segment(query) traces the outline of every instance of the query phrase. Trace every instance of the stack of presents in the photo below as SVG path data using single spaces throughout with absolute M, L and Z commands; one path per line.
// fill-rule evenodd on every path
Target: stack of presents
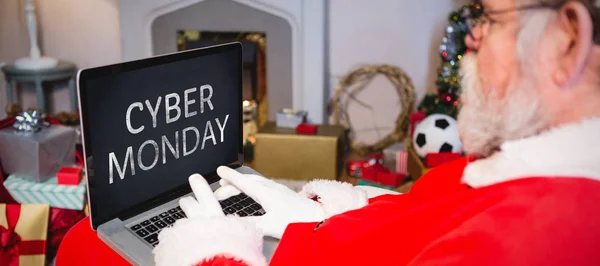
M 349 152 L 348 130 L 342 126 L 334 125 L 318 125 L 306 123 L 307 112 L 298 110 L 284 109 L 277 113 L 275 122 L 268 122 L 262 126 L 254 136 L 255 141 L 252 166 L 259 172 L 269 177 L 276 178 L 298 180 L 324 179 L 339 180 L 343 170 L 347 171 L 348 175 L 357 179 L 357 185 L 370 185 L 394 190 L 411 180 L 416 181 L 430 169 L 442 164 L 463 157 L 459 147 L 451 149 L 443 147 L 434 147 L 435 141 L 431 141 L 427 147 L 416 147 L 414 135 L 415 128 L 420 124 L 436 123 L 436 121 L 423 121 L 431 117 L 422 112 L 416 112 L 411 115 L 410 138 L 403 142 L 397 143 L 379 152 L 367 155 L 363 160 L 346 160 Z M 426 132 L 427 128 L 423 129 L 431 140 L 448 138 L 448 142 L 455 144 L 459 138 L 454 119 L 448 116 L 442 116 L 454 125 L 444 127 L 449 131 L 454 130 L 454 132 Z
M 0 265 L 45 265 L 53 260 L 59 245 L 68 230 L 87 215 L 86 192 L 86 181 L 81 161 L 77 160 L 80 149 L 76 128 L 62 125 L 55 120 L 45 117 L 37 111 L 25 111 L 0 121 L 0 236 Z
M 429 151 L 424 147 L 416 147 L 419 145 L 417 136 L 415 134 L 415 128 L 427 118 L 441 117 L 442 119 L 455 122 L 454 118 L 444 115 L 434 115 L 429 117 L 423 112 L 416 112 L 411 114 L 409 132 L 410 137 L 403 142 L 397 143 L 383 150 L 382 152 L 370 154 L 366 159 L 360 160 L 348 161 L 346 166 L 349 175 L 360 179 L 358 185 L 370 185 L 394 190 L 397 187 L 409 181 L 416 181 L 432 168 L 451 161 L 461 158 L 463 155 L 460 150 L 460 145 L 455 145 L 454 149 L 446 150 L 435 147 L 428 147 Z M 454 139 L 455 144 L 458 139 L 458 133 L 455 126 L 447 129 L 455 131 L 447 133 L 433 132 L 430 135 L 439 134 L 434 138 L 447 138 Z M 434 123 L 436 122 L 425 121 L 425 123 Z

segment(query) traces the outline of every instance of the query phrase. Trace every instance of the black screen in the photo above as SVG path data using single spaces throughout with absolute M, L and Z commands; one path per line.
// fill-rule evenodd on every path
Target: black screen
M 241 141 L 241 59 L 239 50 L 231 49 L 214 54 L 209 54 L 183 60 L 90 78 L 82 82 L 86 94 L 81 96 L 86 105 L 85 117 L 88 173 L 90 185 L 92 214 L 95 224 L 106 221 L 135 206 L 187 184 L 189 176 L 194 173 L 207 174 L 215 171 L 218 166 L 227 165 L 238 161 Z

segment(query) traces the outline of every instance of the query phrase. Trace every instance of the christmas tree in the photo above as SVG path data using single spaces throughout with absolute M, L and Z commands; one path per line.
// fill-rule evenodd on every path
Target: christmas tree
M 430 94 L 426 95 L 418 107 L 418 111 L 422 111 L 427 114 L 440 113 L 449 115 L 455 118 L 458 112 L 459 102 L 460 82 L 459 73 L 460 61 L 465 54 L 470 50 L 466 47 L 465 40 L 468 30 L 466 22 L 466 18 L 463 14 L 470 14 L 476 16 L 480 15 L 483 11 L 481 5 L 477 3 L 469 3 L 454 11 L 449 16 L 449 23 L 445 29 L 445 35 L 440 46 L 440 55 L 442 60 L 442 64 L 438 69 L 438 73 L 436 83 L 437 89 L 437 93 Z

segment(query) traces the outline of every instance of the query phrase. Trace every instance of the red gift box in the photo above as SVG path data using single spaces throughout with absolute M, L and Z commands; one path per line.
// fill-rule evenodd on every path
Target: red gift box
M 430 153 L 426 155 L 425 160 L 425 166 L 428 168 L 432 168 L 451 161 L 458 159 L 462 157 L 462 153 L 450 153 L 447 152 L 443 153 Z
M 377 176 L 378 172 L 382 170 L 381 168 L 377 167 L 364 167 L 364 168 L 360 170 L 360 176 L 362 179 L 369 180 L 375 182 L 377 181 Z
M 390 186 L 395 187 L 399 186 L 402 182 L 407 176 L 403 174 L 393 172 L 389 171 L 379 171 L 377 175 L 377 183 L 379 183 L 386 186 Z
M 81 178 L 82 169 L 77 167 L 61 167 L 57 174 L 57 184 L 62 185 L 74 185 L 76 186 L 80 184 Z
M 426 116 L 427 116 L 425 112 L 415 112 L 410 115 L 410 136 L 412 139 L 416 124 L 417 124 L 426 118 Z
M 317 131 L 318 126 L 314 124 L 302 123 L 296 127 L 296 132 L 297 134 L 310 135 L 315 135 Z

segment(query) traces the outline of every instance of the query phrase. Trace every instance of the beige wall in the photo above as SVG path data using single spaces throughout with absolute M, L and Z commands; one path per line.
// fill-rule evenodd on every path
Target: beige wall
M 17 12 L 17 10 L 23 10 L 23 5 L 21 1 L 13 0 L 6 1 L 0 1 L 0 65 L 4 62 L 13 62 L 20 57 L 27 54 L 29 50 L 27 33 L 24 21 L 24 16 L 22 12 Z M 4 82 L 4 77 L 0 71 L 0 118 L 5 117 L 6 93 Z
M 463 0 L 330 0 L 329 11 L 329 78 L 332 89 L 336 84 L 339 78 L 355 67 L 364 64 L 386 63 L 396 65 L 404 69 L 414 81 L 419 98 L 428 90 L 435 90 L 434 83 L 435 74 L 440 61 L 437 51 L 440 43 L 448 12 Z M 75 62 L 78 67 L 89 67 L 112 63 L 120 61 L 120 48 L 117 0 L 38 0 L 39 21 L 42 26 L 43 51 L 50 56 Z M 377 108 L 372 112 L 356 106 L 351 107 L 353 121 L 366 129 L 376 126 L 386 128 L 392 125 L 400 108 L 393 88 L 383 79 L 376 79 L 361 96 Z M 12 62 L 19 57 L 26 55 L 29 51 L 21 0 L 0 0 L 0 61 Z M 57 89 L 51 96 L 56 111 L 69 109 L 69 97 L 66 89 Z M 26 106 L 35 106 L 35 97 L 31 90 L 26 90 L 23 96 Z M 3 83 L 0 87 L 0 117 L 4 116 L 4 108 L 6 101 Z M 371 132 L 362 137 L 367 143 L 378 138 L 377 132 Z M 375 123 L 369 122 L 375 117 Z
M 120 51 L 117 0 L 36 0 L 42 52 L 46 55 L 63 60 L 74 62 L 78 67 L 83 68 L 118 62 L 120 58 Z M 18 58 L 28 55 L 29 47 L 22 0 L 1 0 L 0 5 L 0 62 L 13 62 Z M 54 111 L 60 111 L 69 110 L 69 94 L 65 84 L 58 84 L 49 96 Z M 35 95 L 32 89 L 28 86 L 21 91 L 21 100 L 25 107 L 37 106 Z M 6 104 L 6 95 L 4 83 L 0 81 L 0 117 L 5 117 L 4 108 Z M 4 82 L 4 77 L 0 78 Z
M 411 78 L 417 93 L 417 104 L 426 91 L 435 91 L 435 81 L 437 69 L 441 62 L 439 50 L 449 12 L 461 4 L 462 0 L 330 0 L 330 49 L 329 53 L 330 63 L 330 83 L 333 90 L 341 78 L 356 68 L 368 64 L 389 64 L 401 67 Z M 365 104 L 370 105 L 374 109 L 368 109 L 359 104 L 351 103 L 348 108 L 351 123 L 358 132 L 357 140 L 366 143 L 372 143 L 382 138 L 392 130 L 401 108 L 396 90 L 385 77 L 377 77 L 356 96 Z M 372 129 L 377 127 L 378 131 Z

